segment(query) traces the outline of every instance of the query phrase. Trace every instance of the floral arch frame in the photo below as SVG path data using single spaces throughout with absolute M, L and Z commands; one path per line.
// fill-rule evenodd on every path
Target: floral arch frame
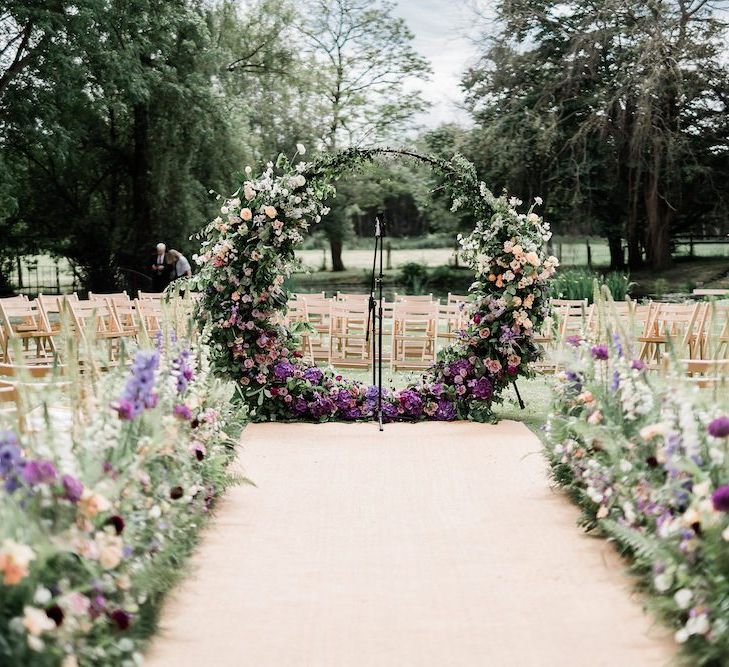
M 534 211 L 535 201 L 524 214 L 516 211 L 521 202 L 504 194 L 496 198 L 477 176 L 474 166 L 459 154 L 448 160 L 401 150 L 352 148 L 308 162 L 293 162 L 282 155 L 258 175 L 247 166 L 238 191 L 222 203 L 221 214 L 200 232 L 201 250 L 194 258 L 200 268 L 191 285 L 201 293 L 195 312 L 205 342 L 210 345 L 212 370 L 219 375 L 234 380 L 252 421 L 300 420 L 305 421 L 354 420 L 373 417 L 378 389 L 305 362 L 298 351 L 299 337 L 282 324 L 287 307 L 285 280 L 296 268 L 295 249 L 303 240 L 303 233 L 328 212 L 326 201 L 336 193 L 334 184 L 341 173 L 384 155 L 405 156 L 428 164 L 440 178 L 455 210 L 467 207 L 473 214 L 476 224 L 470 236 L 459 238 L 463 256 L 475 272 L 468 324 L 457 341 L 439 352 L 437 362 L 417 381 L 398 391 L 385 390 L 382 416 L 387 420 L 451 419 L 493 420 L 492 403 L 500 400 L 503 389 L 518 378 L 532 374 L 530 364 L 540 356 L 533 336 L 546 316 L 547 283 L 557 268 L 557 259 L 545 256 L 544 247 L 551 234 L 548 225 Z M 305 151 L 299 144 L 295 159 Z

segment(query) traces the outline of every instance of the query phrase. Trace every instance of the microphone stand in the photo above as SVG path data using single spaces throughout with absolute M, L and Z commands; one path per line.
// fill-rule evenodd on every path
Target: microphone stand
M 382 401 L 383 397 L 382 378 L 383 332 L 383 246 L 384 226 L 377 217 L 375 223 L 375 248 L 374 252 L 368 311 L 368 319 L 366 333 L 366 342 L 372 334 L 373 375 L 372 384 L 378 388 L 377 407 L 374 415 L 378 422 L 380 431 L 384 431 L 383 424 Z M 379 256 L 379 271 L 376 270 Z

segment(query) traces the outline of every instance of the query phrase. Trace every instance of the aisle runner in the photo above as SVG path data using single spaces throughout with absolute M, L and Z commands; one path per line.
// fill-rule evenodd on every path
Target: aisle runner
M 160 636 L 148 654 L 149 667 L 225 666 L 407 667 L 412 666 L 537 667 L 643 667 L 666 664 L 672 657 L 671 641 L 644 616 L 615 555 L 604 541 L 584 536 L 574 523 L 578 514 L 566 499 L 548 488 L 538 440 L 521 424 L 507 421 L 497 425 L 435 423 L 388 425 L 381 435 L 372 424 L 254 425 L 246 428 L 241 459 L 247 475 L 258 485 L 236 488 L 226 497 L 193 562 L 189 579 L 176 591 L 163 611 Z

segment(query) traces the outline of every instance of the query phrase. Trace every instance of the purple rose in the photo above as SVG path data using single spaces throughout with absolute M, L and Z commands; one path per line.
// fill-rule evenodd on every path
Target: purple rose
M 456 410 L 454 404 L 446 399 L 440 399 L 438 402 L 438 406 L 434 416 L 436 420 L 445 421 L 450 421 L 456 418 Z
M 729 485 L 724 485 L 717 488 L 712 495 L 712 502 L 713 506 L 716 511 L 729 512 Z
M 57 472 L 53 463 L 47 460 L 33 460 L 27 462 L 23 468 L 22 476 L 26 483 L 33 486 L 45 483 L 50 484 L 56 480 L 57 476 Z
M 64 491 L 64 498 L 74 503 L 78 502 L 81 498 L 84 489 L 83 485 L 79 480 L 72 476 L 64 473 L 61 480 Z
M 287 360 L 282 360 L 275 365 L 273 370 L 276 379 L 284 381 L 293 376 L 295 372 L 294 366 Z
M 591 352 L 594 359 L 599 360 L 607 360 L 609 355 L 607 345 L 603 344 L 599 344 L 592 347 Z
M 708 426 L 708 431 L 710 435 L 719 438 L 723 438 L 729 436 L 729 417 L 725 416 L 721 416 L 711 421 Z
M 401 391 L 398 398 L 401 406 L 405 414 L 412 417 L 419 417 L 423 411 L 423 403 L 422 399 L 414 390 L 405 390 Z

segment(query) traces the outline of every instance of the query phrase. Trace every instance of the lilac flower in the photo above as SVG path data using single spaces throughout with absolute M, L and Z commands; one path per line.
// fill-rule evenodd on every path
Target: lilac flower
M 284 381 L 288 379 L 294 375 L 295 371 L 295 367 L 287 360 L 282 360 L 275 365 L 273 369 L 276 379 Z
M 319 368 L 315 367 L 310 367 L 304 370 L 303 377 L 312 384 L 316 385 L 320 384 L 323 378 L 324 374 Z
M 708 426 L 708 433 L 714 437 L 721 438 L 729 436 L 729 417 L 725 416 L 721 416 L 711 421 Z
M 173 370 L 177 377 L 177 381 L 176 385 L 178 395 L 186 391 L 189 381 L 193 379 L 194 373 L 188 362 L 190 354 L 189 350 L 186 349 L 181 351 L 179 356 L 173 360 Z
M 22 454 L 18 442 L 17 436 L 11 431 L 0 432 L 0 477 L 15 470 L 18 465 L 22 462 Z
M 81 499 L 84 489 L 83 485 L 79 480 L 72 476 L 67 474 L 64 474 L 61 479 L 62 484 L 64 491 L 64 497 L 71 502 L 76 503 Z
M 618 357 L 623 357 L 623 347 L 621 343 L 620 335 L 616 332 L 612 334 L 612 338 L 613 344 L 616 350 Z
M 154 386 L 155 372 L 158 366 L 160 356 L 158 351 L 139 350 L 136 355 L 122 395 L 114 406 L 121 420 L 132 420 L 139 416 L 146 409 L 150 409 L 156 406 L 159 397 L 153 392 Z
M 420 417 L 423 411 L 423 399 L 413 390 L 407 389 L 400 392 L 398 399 L 401 407 L 406 415 L 413 417 Z
M 712 503 L 715 510 L 725 512 L 729 512 L 729 485 L 724 485 L 717 488 L 712 495 Z
M 190 409 L 187 405 L 183 404 L 179 404 L 174 406 L 173 411 L 173 415 L 177 418 L 184 421 L 190 421 L 192 418 L 192 413 Z
M 456 412 L 454 404 L 446 399 L 440 399 L 438 402 L 438 406 L 434 416 L 436 420 L 445 421 L 455 420 Z
M 582 337 L 579 335 L 571 335 L 566 338 L 566 342 L 574 347 L 578 347 L 579 345 L 582 341 Z
M 607 360 L 609 355 L 607 345 L 603 344 L 599 344 L 591 347 L 591 353 L 594 359 L 599 360 Z
M 43 484 L 50 484 L 56 481 L 57 476 L 57 472 L 55 467 L 50 460 L 35 460 L 27 461 L 23 468 L 22 473 L 23 478 L 26 483 L 32 486 Z
M 613 393 L 618 390 L 620 383 L 620 377 L 619 373 L 616 369 L 613 373 L 610 385 L 610 389 Z
M 486 377 L 482 377 L 477 380 L 473 380 L 469 383 L 469 387 L 471 390 L 474 397 L 479 400 L 487 401 L 491 399 L 493 392 L 493 383 Z
M 517 338 L 517 334 L 511 326 L 505 325 L 501 325 L 501 333 L 499 339 L 502 344 L 506 344 L 512 342 Z

